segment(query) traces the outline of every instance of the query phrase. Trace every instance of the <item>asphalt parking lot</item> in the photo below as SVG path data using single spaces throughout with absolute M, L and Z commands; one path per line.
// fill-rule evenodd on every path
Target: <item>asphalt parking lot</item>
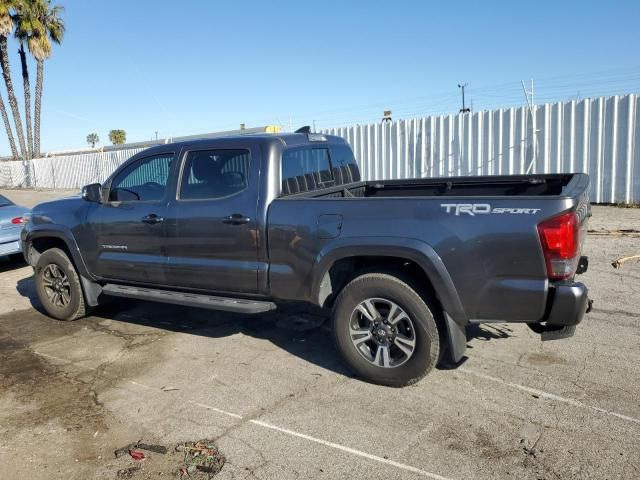
M 589 271 L 581 278 L 590 288 L 595 307 L 571 339 L 544 343 L 524 325 L 482 325 L 469 329 L 467 359 L 458 366 L 442 365 L 420 383 L 402 390 L 371 385 L 348 376 L 334 350 L 329 324 L 321 314 L 295 305 L 255 317 L 140 302 L 114 301 L 88 318 L 68 323 L 53 320 L 40 313 L 30 270 L 23 263 L 0 260 L 0 478 L 65 479 L 107 478 L 174 478 L 182 456 L 175 454 L 146 453 L 148 458 L 138 462 L 127 455 L 115 459 L 113 450 L 139 440 L 172 448 L 180 442 L 213 439 L 227 459 L 217 478 L 467 479 L 640 478 L 640 262 L 630 262 L 615 270 L 610 262 L 625 255 L 640 254 L 640 236 L 603 232 L 640 227 L 640 210 L 595 206 L 590 228 L 605 234 L 589 234 L 584 252 L 590 257 Z M 39 193 L 19 192 L 21 203 L 30 205 L 42 198 Z

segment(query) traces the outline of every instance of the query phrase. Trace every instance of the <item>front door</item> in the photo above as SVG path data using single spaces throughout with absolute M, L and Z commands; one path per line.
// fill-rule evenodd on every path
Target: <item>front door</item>
M 192 150 L 185 152 L 176 199 L 171 202 L 169 212 L 167 254 L 167 284 L 180 288 L 192 288 L 218 292 L 243 293 L 256 293 L 258 289 L 258 244 L 259 240 L 256 217 L 257 211 L 258 174 L 259 150 L 255 152 L 244 149 L 231 148 L 223 149 Z
M 107 201 L 93 208 L 88 219 L 96 239 L 96 251 L 90 268 L 97 276 L 115 281 L 154 284 L 163 284 L 165 280 L 164 270 L 167 258 L 165 250 L 167 206 L 174 153 L 163 153 L 141 158 L 127 166 L 114 177 L 111 183 Z

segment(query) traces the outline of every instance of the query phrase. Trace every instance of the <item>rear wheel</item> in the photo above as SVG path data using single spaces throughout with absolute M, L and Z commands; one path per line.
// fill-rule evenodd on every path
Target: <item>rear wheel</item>
M 350 367 L 359 377 L 374 383 L 398 387 L 413 384 L 425 376 L 437 364 L 440 348 L 438 329 L 431 310 L 423 298 L 404 280 L 392 275 L 379 273 L 369 273 L 356 278 L 345 287 L 337 298 L 333 311 L 334 333 L 338 349 Z
M 35 268 L 35 275 L 36 287 L 39 299 L 44 308 L 50 316 L 62 320 L 73 320 L 83 317 L 86 311 L 83 293 L 79 277 L 72 263 L 64 251 L 60 249 L 54 248 L 44 252 L 39 258 Z

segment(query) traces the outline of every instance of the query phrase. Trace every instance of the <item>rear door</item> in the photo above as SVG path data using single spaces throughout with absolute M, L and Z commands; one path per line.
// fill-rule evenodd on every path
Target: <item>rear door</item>
M 168 285 L 181 288 L 190 288 L 221 292 L 257 293 L 258 289 L 258 271 L 261 267 L 258 261 L 258 248 L 257 205 L 258 201 L 260 149 L 224 148 L 190 149 L 184 152 L 176 197 L 170 204 L 167 251 L 168 259 L 166 272 Z
M 117 281 L 156 284 L 163 284 L 165 280 L 164 270 L 167 258 L 165 248 L 167 207 L 169 192 L 172 188 L 171 181 L 175 155 L 172 151 L 143 157 L 130 164 L 117 174 L 111 182 L 107 199 L 89 212 L 88 220 L 96 238 L 96 254 L 90 261 L 93 272 L 103 278 Z

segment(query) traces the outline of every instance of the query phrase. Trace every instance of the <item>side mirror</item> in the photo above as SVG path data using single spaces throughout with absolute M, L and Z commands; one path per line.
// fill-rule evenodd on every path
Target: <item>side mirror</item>
M 102 199 L 102 187 L 100 183 L 93 183 L 95 184 L 90 184 L 83 187 L 81 191 L 82 197 L 85 200 L 91 202 L 101 203 Z

